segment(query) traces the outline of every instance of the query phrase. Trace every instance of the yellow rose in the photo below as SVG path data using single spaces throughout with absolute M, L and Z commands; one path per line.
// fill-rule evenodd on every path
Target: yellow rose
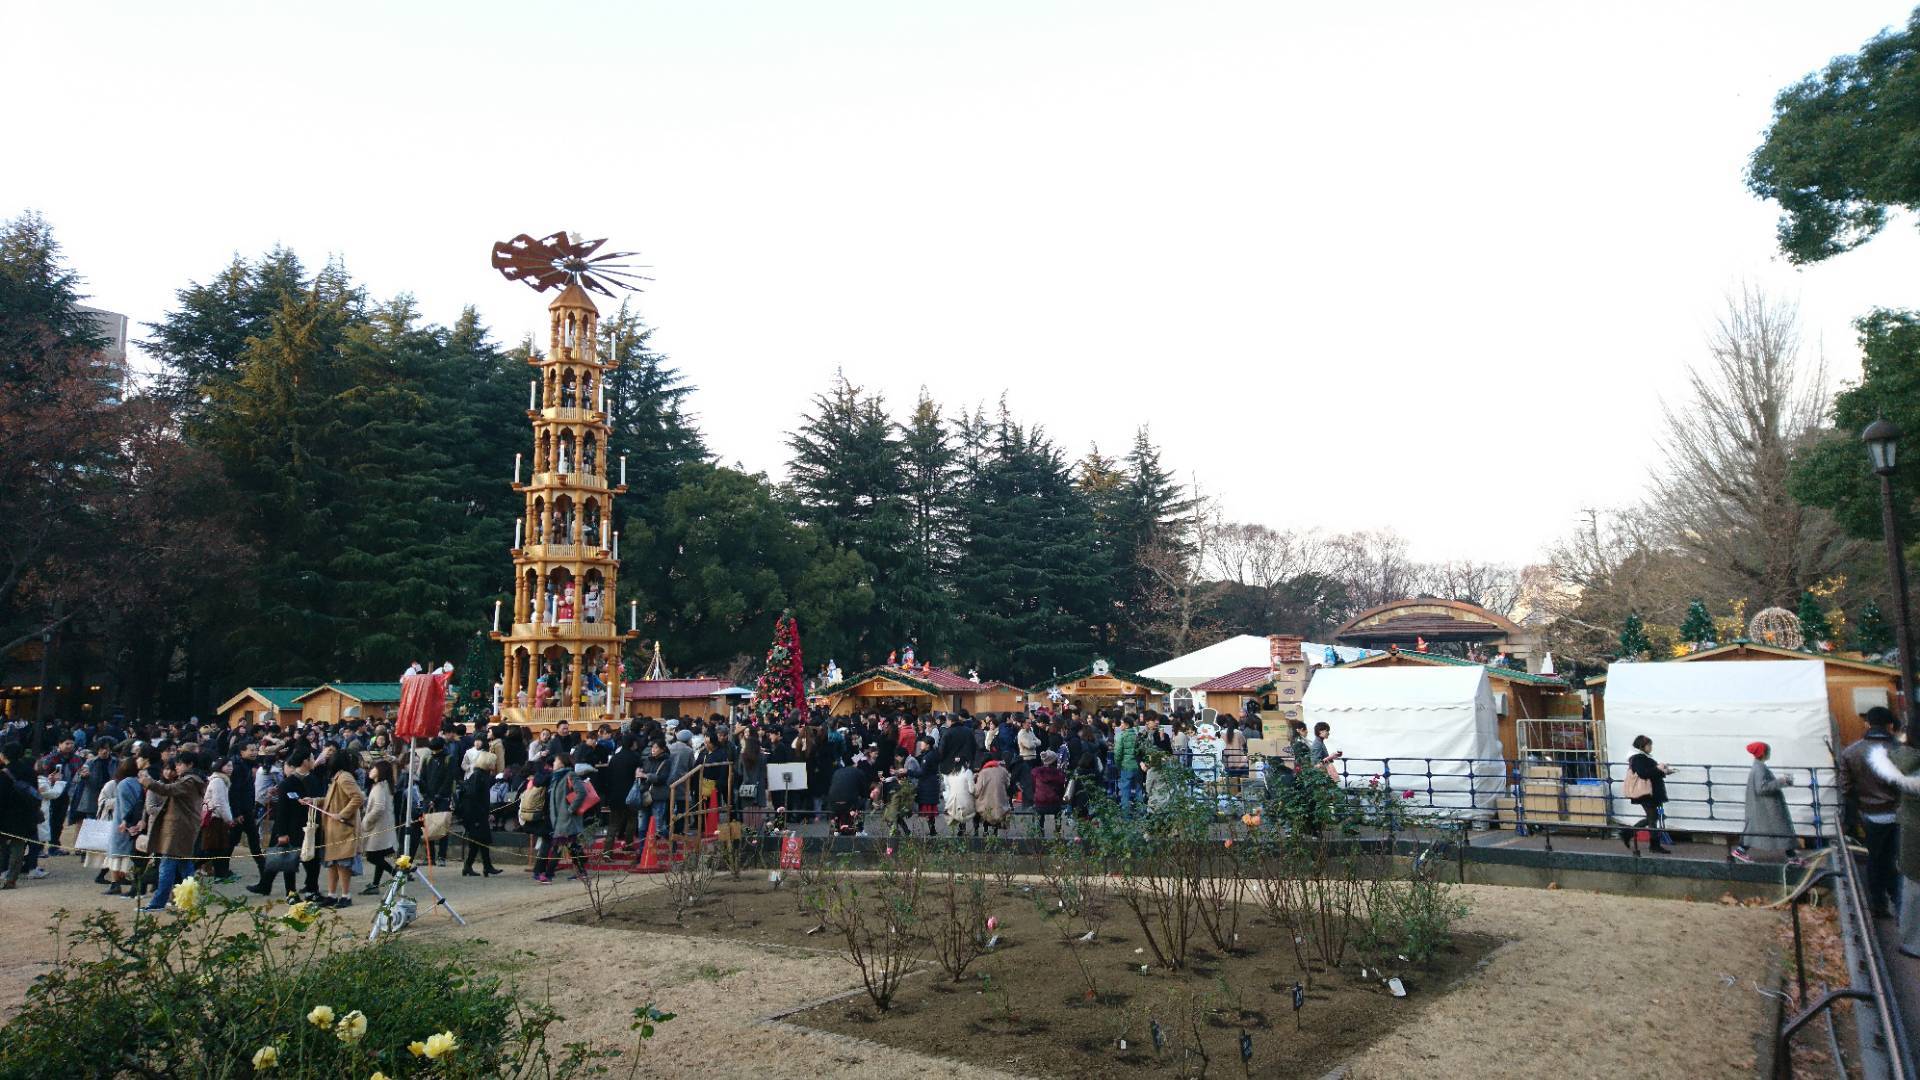
M 452 1031 L 447 1031 L 430 1035 L 424 1045 L 424 1053 L 428 1058 L 436 1060 L 454 1051 L 459 1047 Z
M 319 917 L 319 906 L 311 901 L 303 901 L 291 904 L 286 917 L 294 922 L 304 926 L 311 923 Z
M 200 912 L 204 899 L 201 886 L 197 877 L 190 877 L 173 887 L 170 896 L 170 905 L 178 911 L 191 915 Z
M 276 1067 L 278 1063 L 278 1054 L 276 1046 L 268 1045 L 257 1050 L 252 1058 L 253 1068 L 257 1071 L 265 1071 Z
M 421 1041 L 414 1041 L 408 1044 L 408 1049 L 411 1054 L 416 1057 L 424 1056 L 426 1052 L 426 1044 Z
M 340 1020 L 336 1028 L 336 1035 L 339 1040 L 350 1045 L 358 1042 L 366 1035 L 367 1023 L 365 1015 L 359 1010 L 353 1010 Z
M 410 856 L 404 854 L 399 856 L 395 862 L 396 869 L 403 872 L 411 870 L 413 866 L 413 861 Z
M 323 1004 L 315 1007 L 307 1014 L 306 1019 L 315 1026 L 322 1028 L 332 1026 L 335 1020 L 334 1010 L 329 1006 Z
M 369 1080 L 389 1080 L 389 1079 L 384 1072 L 377 1071 L 369 1077 Z

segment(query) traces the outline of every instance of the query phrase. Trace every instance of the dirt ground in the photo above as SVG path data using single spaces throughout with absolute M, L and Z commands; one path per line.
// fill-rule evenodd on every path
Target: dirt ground
M 1760 909 L 1500 887 L 1468 887 L 1472 910 L 1461 929 L 1506 939 L 1479 971 L 1424 1008 L 1415 1022 L 1389 1032 L 1343 1065 L 1355 1079 L 1436 1075 L 1595 1077 L 1751 1076 L 1767 1003 L 1758 990 L 1779 947 L 1773 930 L 1785 916 Z M 578 885 L 538 886 L 516 869 L 496 879 L 435 877 L 471 925 L 458 929 L 443 913 L 427 911 L 412 933 L 486 942 L 496 960 L 535 992 L 549 992 L 567 1018 L 558 1037 L 625 1045 L 632 1009 L 648 1002 L 680 1014 L 648 1045 L 642 1075 L 724 1077 L 833 1073 L 837 1080 L 1000 1077 L 1016 1074 L 768 1020 L 858 986 L 854 968 L 830 954 L 549 920 L 586 906 Z M 54 910 L 132 905 L 102 896 L 75 859 L 55 859 L 53 877 L 0 894 L 0 1009 L 11 1008 L 53 955 L 47 931 Z M 374 912 L 364 901 L 344 914 L 364 927 Z M 641 879 L 636 888 L 658 888 L 658 879 Z

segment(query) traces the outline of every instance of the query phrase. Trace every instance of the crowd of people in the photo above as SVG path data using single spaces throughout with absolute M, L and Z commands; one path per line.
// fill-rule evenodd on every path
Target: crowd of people
M 701 810 L 752 829 L 778 829 L 819 821 L 844 834 L 863 834 L 874 817 L 891 834 L 1000 833 L 1024 818 L 1033 832 L 1061 834 L 1071 819 L 1087 817 L 1103 792 L 1124 812 L 1165 799 L 1169 763 L 1191 763 L 1200 733 L 1192 716 L 1113 708 L 1085 712 L 1069 707 L 983 716 L 874 712 L 842 717 L 711 716 L 695 720 L 634 719 L 584 730 L 445 725 L 441 736 L 404 746 L 381 719 L 233 727 L 89 721 L 47 733 L 53 749 L 35 756 L 24 724 L 0 732 L 0 889 L 49 875 L 42 856 L 66 854 L 68 833 L 94 830 L 84 861 L 107 894 L 164 907 L 173 885 L 193 874 L 233 883 L 242 844 L 252 861 L 257 895 L 294 894 L 336 908 L 379 892 L 403 846 L 444 864 L 456 835 L 463 843 L 462 874 L 495 875 L 496 832 L 521 833 L 508 845 L 526 853 L 537 883 L 586 872 L 586 837 L 603 831 L 609 845 L 638 847 L 646 838 L 704 826 Z M 1261 737 L 1260 719 L 1252 713 L 1219 722 L 1207 766 L 1232 786 L 1249 775 L 1248 739 Z M 1313 735 L 1297 724 L 1278 763 L 1283 770 L 1318 767 L 1338 756 L 1327 751 L 1325 724 Z M 782 766 L 803 766 L 794 786 L 768 784 Z

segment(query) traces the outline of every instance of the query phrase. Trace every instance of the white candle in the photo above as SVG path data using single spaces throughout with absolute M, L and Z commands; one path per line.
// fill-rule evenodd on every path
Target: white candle
M 529 401 L 528 406 L 529 412 L 537 408 L 537 400 L 538 380 L 531 380 L 529 390 Z
M 624 454 L 620 460 L 620 486 L 626 486 L 627 482 L 627 459 Z
M 493 614 L 492 630 L 496 633 L 499 632 L 499 626 L 502 602 L 496 598 Z
M 517 452 L 515 456 L 513 479 L 514 484 L 518 485 L 521 480 L 522 454 Z
M 630 601 L 630 630 L 637 632 L 637 599 Z
M 604 383 L 602 382 L 597 387 L 598 412 L 605 413 L 605 404 Z
M 619 557 L 619 532 L 615 531 L 613 534 L 613 558 L 617 561 Z
M 519 550 L 523 545 L 522 541 L 524 525 L 524 519 L 517 519 L 515 523 L 514 542 L 514 549 Z

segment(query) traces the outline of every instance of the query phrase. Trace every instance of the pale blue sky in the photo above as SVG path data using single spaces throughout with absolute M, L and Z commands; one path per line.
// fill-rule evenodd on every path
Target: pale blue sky
M 953 406 L 1000 396 L 1078 453 L 1092 440 L 1116 452 L 1146 422 L 1174 465 L 1240 517 L 1279 526 L 1398 527 L 1421 555 L 1526 561 L 1572 524 L 1578 508 L 1635 498 L 1653 461 L 1660 394 L 1676 392 L 1728 288 L 1744 277 L 1797 298 L 1838 379 L 1858 374 L 1850 320 L 1874 304 L 1920 304 L 1920 246 L 1909 223 L 1830 265 L 1794 272 L 1773 254 L 1773 210 L 1746 195 L 1740 177 L 1778 89 L 1909 13 L 1897 2 L 1320 4 L 766 3 L 184 5 L 5 2 L 0 65 L 8 100 L 0 216 L 35 207 L 49 216 L 100 304 L 151 321 L 183 283 L 280 242 L 316 263 L 335 253 L 379 295 L 410 289 L 433 320 L 473 302 L 504 341 L 539 325 L 543 300 L 488 268 L 491 241 L 570 228 L 641 252 L 657 280 L 639 300 L 663 347 L 700 388 L 694 407 L 722 460 L 775 470 L 802 403 L 840 367 L 905 410 L 922 384 Z M 1484 494 L 1489 474 L 1527 481 Z

